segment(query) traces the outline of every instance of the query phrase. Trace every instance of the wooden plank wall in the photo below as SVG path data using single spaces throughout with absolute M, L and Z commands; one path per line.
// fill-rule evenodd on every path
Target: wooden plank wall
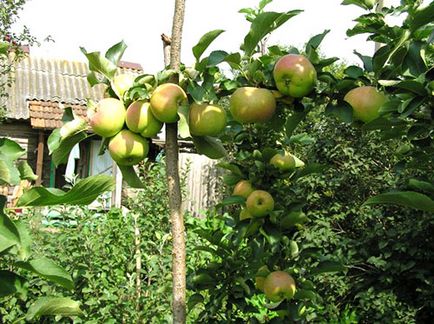
M 216 166 L 217 162 L 208 158 L 203 155 L 188 153 L 180 153 L 179 159 L 179 163 L 181 171 L 181 180 L 185 185 L 186 190 L 187 188 L 186 196 L 183 201 L 184 205 L 184 209 L 192 213 L 196 216 L 201 217 L 205 216 L 205 210 L 217 204 L 221 198 L 218 194 L 219 191 L 221 174 L 221 170 Z
M 36 163 L 38 139 L 38 130 L 32 129 L 28 123 L 24 121 L 20 122 L 15 120 L 13 123 L 3 122 L 0 126 L 0 137 L 5 137 L 15 141 L 23 148 L 27 151 L 26 152 L 21 159 L 25 160 L 26 159 L 36 174 Z M 44 150 L 43 179 L 42 184 L 47 186 L 49 185 L 50 159 L 47 146 Z M 2 187 L 0 190 L 0 194 L 4 194 L 8 196 L 8 201 L 10 201 L 14 187 Z

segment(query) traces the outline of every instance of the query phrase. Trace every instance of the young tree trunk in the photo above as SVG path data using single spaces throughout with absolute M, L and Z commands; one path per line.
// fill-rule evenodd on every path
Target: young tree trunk
M 177 133 L 178 134 L 177 123 L 166 123 L 166 174 L 168 186 L 170 215 L 171 219 L 173 245 L 172 256 L 173 297 L 172 305 L 173 317 L 173 323 L 178 324 L 185 323 L 186 319 L 186 266 L 185 235 L 183 215 L 181 206 L 182 202 L 178 163 L 179 153 Z M 185 0 L 175 0 L 175 7 L 173 20 L 170 50 L 170 68 L 174 70 L 179 70 L 182 32 L 185 7 Z

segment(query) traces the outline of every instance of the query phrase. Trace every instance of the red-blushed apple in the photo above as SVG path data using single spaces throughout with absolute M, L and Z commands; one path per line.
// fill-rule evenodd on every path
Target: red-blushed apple
M 110 140 L 108 145 L 108 149 L 110 154 L 112 158 L 118 165 L 123 166 L 131 166 L 137 164 L 141 161 L 147 156 L 149 149 L 149 145 L 147 140 L 138 134 L 126 129 L 123 129 Z
M 145 101 L 136 101 L 131 103 L 126 112 L 126 124 L 128 129 L 136 133 L 140 133 L 144 137 L 152 137 L 156 136 L 161 129 L 163 125 L 160 121 L 155 118 L 152 113 L 150 107 L 150 103 Z
M 154 91 L 151 97 L 150 102 L 151 106 L 151 110 L 153 114 L 159 121 L 167 123 L 172 123 L 178 121 L 178 108 L 182 105 L 187 104 L 187 96 L 183 89 L 179 85 L 172 83 L 166 83 L 158 86 Z
M 208 104 L 201 104 L 193 103 L 190 107 L 189 114 L 189 129 L 191 134 L 197 136 L 216 136 L 221 133 L 224 129 L 226 125 L 226 114 L 225 110 L 221 107 L 216 105 Z
M 283 94 L 295 98 L 300 98 L 309 94 L 314 88 L 317 78 L 317 74 L 315 68 L 309 60 L 305 56 L 297 54 L 288 54 L 281 57 L 276 63 L 274 67 L 273 74 L 277 89 Z
M 260 123 L 268 121 L 273 117 L 276 107 L 276 101 L 271 91 L 267 89 L 250 87 L 241 87 L 234 92 L 230 98 L 230 110 L 232 115 L 235 120 L 241 123 Z
M 287 272 L 281 271 L 272 271 L 266 278 L 263 285 L 263 290 L 266 296 L 270 301 L 275 302 L 279 302 L 285 299 L 289 300 L 293 297 L 296 291 L 296 287 L 295 280 Z
M 367 123 L 379 117 L 379 108 L 387 101 L 387 97 L 383 93 L 378 91 L 375 87 L 369 86 L 362 86 L 351 90 L 345 95 L 344 100 L 352 106 L 353 110 L 353 118 L 361 121 Z
M 262 217 L 270 213 L 274 208 L 274 200 L 272 196 L 266 191 L 262 190 L 254 190 L 248 197 L 246 201 L 246 207 L 250 214 L 254 217 Z
M 295 169 L 296 165 L 296 160 L 295 162 L 294 156 L 287 152 L 282 153 L 278 153 L 273 156 L 270 160 L 270 164 L 282 171 L 286 171 Z
M 111 83 L 112 88 L 118 97 L 122 100 L 124 93 L 132 87 L 134 83 L 135 77 L 134 75 L 127 73 L 121 73 L 123 74 L 119 74 L 115 75 Z
M 125 121 L 126 110 L 123 104 L 120 100 L 112 98 L 105 98 L 100 100 L 96 106 L 89 108 L 87 114 L 89 119 L 89 123 L 93 131 L 98 135 L 102 137 L 111 137 L 115 135 L 123 128 Z
M 250 181 L 246 180 L 240 180 L 234 187 L 232 195 L 235 196 L 239 196 L 243 197 L 247 199 L 250 194 L 255 190 Z

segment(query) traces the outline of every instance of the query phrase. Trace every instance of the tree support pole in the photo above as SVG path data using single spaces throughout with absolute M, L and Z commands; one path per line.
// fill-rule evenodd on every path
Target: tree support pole
M 186 262 L 185 239 L 185 232 L 182 208 L 182 201 L 180 184 L 178 160 L 179 160 L 178 133 L 177 123 L 166 123 L 166 174 L 168 187 L 170 216 L 171 221 L 173 245 L 172 256 L 173 299 L 172 303 L 173 319 L 173 324 L 182 324 L 186 322 Z M 175 0 L 175 6 L 170 44 L 170 68 L 176 71 L 179 70 L 182 32 L 185 8 L 185 0 Z M 164 48 L 166 49 L 167 45 L 166 43 Z M 175 83 L 179 80 L 173 80 Z

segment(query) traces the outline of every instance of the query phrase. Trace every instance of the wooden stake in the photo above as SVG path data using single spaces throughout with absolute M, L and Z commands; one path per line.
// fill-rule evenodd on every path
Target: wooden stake
M 37 175 L 38 177 L 35 182 L 35 186 L 40 186 L 42 182 L 43 168 L 44 148 L 44 132 L 43 130 L 39 130 L 38 142 L 37 151 L 36 176 Z

